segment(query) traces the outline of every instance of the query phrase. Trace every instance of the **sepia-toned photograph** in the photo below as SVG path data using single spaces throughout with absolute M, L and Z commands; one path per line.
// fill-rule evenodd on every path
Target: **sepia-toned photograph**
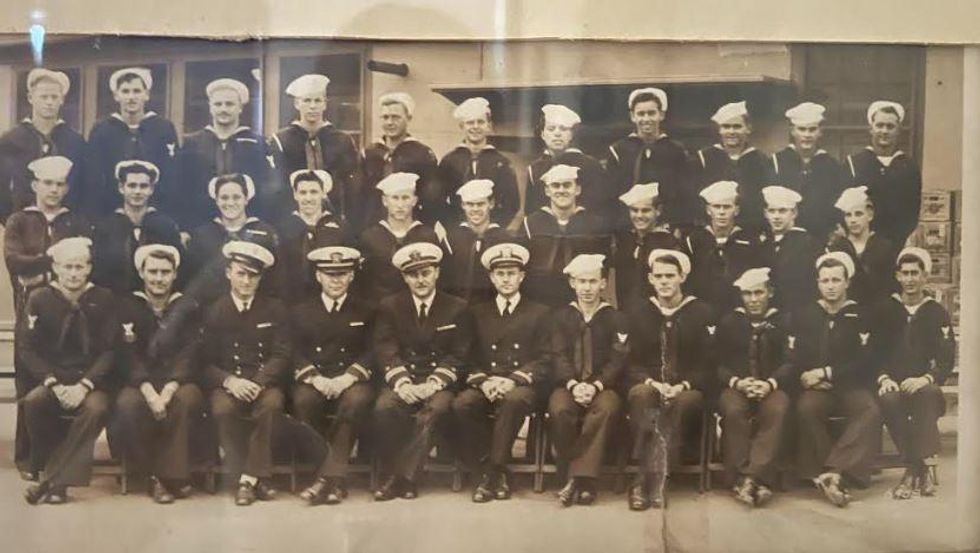
M 220 41 L 158 37 L 53 35 L 0 35 L 0 220 L 6 276 L 0 279 L 0 526 L 7 551 L 114 551 L 567 552 L 957 551 L 960 297 L 966 54 L 961 46 L 727 42 L 268 40 Z

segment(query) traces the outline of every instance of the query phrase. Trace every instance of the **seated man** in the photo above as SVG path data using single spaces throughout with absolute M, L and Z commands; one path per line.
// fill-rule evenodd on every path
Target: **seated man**
M 150 475 L 150 495 L 156 503 L 166 504 L 188 494 L 190 436 L 194 426 L 201 423 L 204 400 L 193 371 L 194 339 L 198 330 L 198 306 L 196 301 L 173 289 L 181 258 L 175 246 L 151 244 L 136 249 L 134 264 L 144 284 L 143 289 L 122 298 L 119 316 L 122 332 L 118 367 L 122 374 L 124 386 L 117 396 L 114 425 L 123 439 L 126 457 L 140 473 Z
M 945 401 L 940 388 L 952 370 L 957 345 L 948 313 L 944 307 L 924 294 L 924 286 L 931 269 L 931 255 L 921 248 L 905 248 L 898 254 L 895 271 L 902 290 L 879 305 L 874 320 L 879 346 L 878 389 L 879 401 L 885 422 L 906 466 L 905 474 L 892 493 L 894 499 L 909 499 L 916 490 L 923 496 L 934 495 L 935 489 L 923 460 L 939 452 L 940 438 L 936 420 L 945 413 Z
M 789 361 L 802 389 L 797 405 L 798 453 L 798 469 L 801 476 L 811 479 L 828 500 L 839 507 L 845 507 L 850 500 L 848 483 L 865 486 L 869 483 L 881 422 L 879 409 L 873 395 L 875 374 L 872 357 L 870 320 L 863 307 L 848 298 L 848 288 L 855 271 L 853 260 L 842 251 L 823 254 L 816 262 L 819 298 L 793 314 L 791 332 L 787 339 Z M 846 418 L 844 430 L 836 440 L 830 435 L 829 418 L 837 412 Z
M 583 505 L 593 504 L 597 499 L 596 480 L 599 475 L 608 439 L 615 425 L 620 422 L 622 402 L 616 390 L 629 352 L 628 333 L 625 317 L 601 298 L 608 283 L 603 255 L 578 255 L 564 270 L 576 295 L 575 302 L 560 308 L 553 314 L 552 337 L 555 349 L 553 389 L 550 396 L 548 410 L 561 473 L 567 473 L 568 481 L 558 493 L 560 504 L 567 507 L 576 502 Z
M 281 301 L 256 293 L 264 272 L 275 263 L 274 255 L 262 246 L 253 242 L 230 241 L 221 249 L 226 261 L 226 277 L 230 284 L 230 291 L 212 303 L 205 314 L 201 338 L 201 360 L 204 365 L 204 377 L 209 388 L 212 413 L 217 426 L 225 463 L 231 475 L 240 475 L 235 505 L 246 506 L 256 501 L 273 499 L 276 492 L 266 481 L 272 474 L 272 433 L 277 419 L 283 412 L 285 400 L 282 388 L 289 365 L 291 349 L 287 311 Z
M 455 383 L 469 347 L 469 335 L 464 321 L 465 302 L 461 299 L 436 290 L 443 250 L 433 244 L 422 242 L 401 247 L 392 258 L 392 263 L 402 274 L 408 289 L 381 300 L 372 342 L 378 365 L 384 372 L 386 387 L 380 392 L 374 411 L 381 470 L 388 476 L 374 494 L 375 501 L 385 501 L 400 497 L 411 500 L 417 497 L 416 476 L 431 448 L 435 433 L 444 433 L 450 422 Z
M 327 246 L 312 250 L 307 257 L 314 266 L 321 293 L 296 306 L 290 315 L 294 350 L 293 364 L 295 382 L 292 389 L 294 415 L 302 422 L 320 430 L 328 409 L 335 414 L 327 433 L 330 447 L 328 456 L 318 469 L 316 481 L 299 495 L 311 504 L 338 504 L 347 494 L 345 481 L 350 457 L 355 441 L 369 419 L 375 396 L 371 382 L 373 359 L 369 341 L 369 333 L 375 311 L 369 301 L 352 298 L 349 291 L 361 259 L 359 250 L 341 246 Z
M 27 300 L 23 323 L 19 324 L 17 340 L 23 365 L 39 384 L 23 398 L 24 410 L 31 446 L 30 455 L 32 472 L 43 468 L 43 478 L 26 490 L 25 499 L 32 505 L 44 502 L 58 504 L 67 502 L 67 486 L 87 486 L 90 480 L 95 440 L 103 429 L 109 408 L 106 380 L 114 361 L 114 342 L 119 325 L 111 292 L 91 284 L 91 240 L 83 236 L 62 239 L 47 250 L 56 280 L 33 291 Z M 73 417 L 66 427 L 65 414 Z
M 470 315 L 473 332 L 472 372 L 466 379 L 467 388 L 459 393 L 452 404 L 459 426 L 462 458 L 473 476 L 481 475 L 472 497 L 474 502 L 484 503 L 494 499 L 505 500 L 511 497 L 507 464 L 517 435 L 525 419 L 534 409 L 538 389 L 546 379 L 549 368 L 548 308 L 522 297 L 520 288 L 529 254 L 526 248 L 514 243 L 501 243 L 486 250 L 481 259 L 497 292 L 495 299 L 471 307 Z
M 722 416 L 722 451 L 727 475 L 733 480 L 736 499 L 750 506 L 761 506 L 771 498 L 776 476 L 776 464 L 783 440 L 783 433 L 789 409 L 789 397 L 786 390 L 793 384 L 785 357 L 787 318 L 769 304 L 773 294 L 768 268 L 753 268 L 744 272 L 734 283 L 740 291 L 742 305 L 720 319 L 717 335 L 718 375 L 722 389 L 719 400 L 719 412 Z
M 710 306 L 695 297 L 684 295 L 681 287 L 691 269 L 688 255 L 672 250 L 653 250 L 648 257 L 649 279 L 655 290 L 655 296 L 630 306 L 627 315 L 631 344 L 626 376 L 628 411 L 635 449 L 640 458 L 639 472 L 630 490 L 628 501 L 632 511 L 664 506 L 664 488 L 667 469 L 679 463 L 681 443 L 699 433 L 704 395 L 713 366 L 714 317 Z

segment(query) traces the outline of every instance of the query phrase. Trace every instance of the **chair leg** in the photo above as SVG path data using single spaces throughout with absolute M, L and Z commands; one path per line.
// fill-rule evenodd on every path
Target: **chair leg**
M 710 473 L 708 465 L 710 461 L 709 455 L 710 449 L 709 441 L 711 426 L 713 419 L 709 411 L 705 410 L 702 417 L 702 427 L 700 445 L 700 456 L 699 493 L 705 493 L 710 485 Z
M 128 495 L 129 487 L 129 483 L 128 462 L 126 457 L 124 453 L 121 458 L 120 467 L 120 486 L 122 495 Z
M 215 466 L 210 466 L 205 469 L 205 478 L 204 483 L 205 491 L 210 494 L 213 495 L 217 493 Z
M 546 441 L 547 439 L 544 428 L 545 424 L 543 418 L 539 417 L 535 417 L 531 420 L 534 427 L 534 442 L 535 470 L 533 478 L 533 489 L 535 493 L 543 493 L 544 489 L 544 469 L 546 449 Z
M 298 469 L 295 448 L 292 448 L 290 458 L 290 470 L 289 474 L 290 484 L 290 492 L 296 495 L 298 487 L 297 483 Z
M 454 493 L 457 493 L 461 491 L 463 486 L 462 483 L 462 467 L 460 462 L 457 458 L 454 461 L 454 469 L 452 475 L 452 481 L 451 488 Z

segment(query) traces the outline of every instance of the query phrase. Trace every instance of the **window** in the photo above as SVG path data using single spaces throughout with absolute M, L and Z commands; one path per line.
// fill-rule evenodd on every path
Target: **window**
M 61 109 L 61 118 L 71 127 L 81 133 L 81 93 L 82 85 L 80 68 L 58 68 L 52 67 L 48 69 L 64 72 L 70 78 L 70 84 L 68 94 Z M 28 101 L 26 82 L 29 70 L 17 71 L 17 86 L 16 96 L 17 100 L 17 109 L 16 113 L 18 121 L 31 116 L 32 108 Z
M 249 103 L 245 105 L 241 117 L 240 125 L 252 127 L 258 133 L 262 133 L 262 104 L 259 68 L 259 60 L 252 58 L 187 62 L 185 71 L 184 114 L 183 128 L 184 132 L 196 131 L 211 123 L 206 88 L 211 81 L 221 78 L 231 78 L 244 83 L 249 89 Z
M 355 53 L 329 55 L 294 57 L 282 57 L 280 64 L 280 125 L 284 126 L 297 118 L 292 98 L 285 93 L 285 89 L 292 80 L 304 74 L 317 73 L 325 75 L 330 79 L 326 119 L 351 136 L 357 144 L 361 144 L 362 124 L 362 55 Z
M 169 88 L 168 78 L 169 73 L 167 64 L 157 63 L 159 64 L 145 64 L 139 65 L 150 69 L 153 80 L 153 84 L 150 94 L 150 99 L 146 107 L 146 112 L 153 111 L 164 117 L 168 116 L 167 103 Z M 135 66 L 134 64 L 112 66 L 102 66 L 98 68 L 97 118 L 101 120 L 118 111 L 118 106 L 109 87 L 109 79 L 113 72 L 119 69 Z

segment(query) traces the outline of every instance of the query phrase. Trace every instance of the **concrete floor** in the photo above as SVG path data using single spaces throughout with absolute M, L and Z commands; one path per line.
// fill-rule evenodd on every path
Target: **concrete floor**
M 230 496 L 201 494 L 170 506 L 157 506 L 141 493 L 120 496 L 114 477 L 97 477 L 90 488 L 71 490 L 72 501 L 67 506 L 29 506 L 20 498 L 24 486 L 10 463 L 14 406 L 5 403 L 0 410 L 0 550 L 20 553 L 49 551 L 148 552 L 255 552 L 328 551 L 332 553 L 549 552 L 809 552 L 880 552 L 955 551 L 951 522 L 956 520 L 955 483 L 955 457 L 949 453 L 941 459 L 939 473 L 941 485 L 938 497 L 899 502 L 886 498 L 887 489 L 898 480 L 899 471 L 884 471 L 869 490 L 856 491 L 854 503 L 842 510 L 823 502 L 814 490 L 804 488 L 778 495 L 767 508 L 751 511 L 734 502 L 723 489 L 699 496 L 690 480 L 676 482 L 668 510 L 633 513 L 626 509 L 625 495 L 604 491 L 597 506 L 560 509 L 553 498 L 553 489 L 535 495 L 524 480 L 514 500 L 480 505 L 469 502 L 468 493 L 453 494 L 442 480 L 423 490 L 419 500 L 375 504 L 362 484 L 342 506 L 309 508 L 293 495 L 284 494 L 275 501 L 246 508 L 235 507 Z

